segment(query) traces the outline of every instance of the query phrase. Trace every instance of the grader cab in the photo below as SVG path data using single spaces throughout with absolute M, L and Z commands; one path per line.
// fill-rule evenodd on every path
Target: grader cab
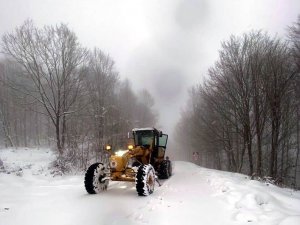
M 154 128 L 135 128 L 128 136 L 130 141 L 126 150 L 119 150 L 114 152 L 111 146 L 107 144 L 106 149 L 111 155 L 109 158 L 109 163 L 105 164 L 100 162 L 94 164 L 89 167 L 85 175 L 85 187 L 88 193 L 92 194 L 99 193 L 102 191 L 107 189 L 109 180 L 116 181 L 122 181 L 135 182 L 138 195 L 145 196 L 153 193 L 156 180 L 158 182 L 157 178 L 164 179 L 168 179 L 172 174 L 172 166 L 168 157 L 165 158 L 165 154 L 168 137 L 169 136 Z

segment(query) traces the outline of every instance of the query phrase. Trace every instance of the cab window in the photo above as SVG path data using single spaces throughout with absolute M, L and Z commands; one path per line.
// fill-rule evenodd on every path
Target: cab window
M 151 131 L 140 131 L 135 133 L 135 145 L 139 146 L 150 145 L 153 143 L 153 132 Z

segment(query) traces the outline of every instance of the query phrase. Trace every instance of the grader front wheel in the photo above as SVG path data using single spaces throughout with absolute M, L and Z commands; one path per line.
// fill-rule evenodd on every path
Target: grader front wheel
M 153 193 L 155 184 L 155 172 L 153 167 L 149 164 L 147 165 L 141 165 L 138 169 L 138 171 L 136 175 L 136 189 L 138 193 L 139 196 L 147 196 Z
M 105 170 L 105 166 L 101 163 L 94 163 L 96 164 L 92 164 L 88 169 L 85 175 L 85 185 L 86 191 L 90 194 L 96 194 L 101 192 L 107 189 L 108 183 L 110 181 L 102 179 L 106 177 Z

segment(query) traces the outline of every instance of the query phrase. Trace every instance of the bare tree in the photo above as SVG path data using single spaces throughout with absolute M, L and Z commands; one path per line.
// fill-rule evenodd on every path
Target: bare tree
M 23 25 L 19 27 L 12 33 L 5 34 L 2 39 L 2 49 L 4 53 L 12 57 L 21 65 L 24 70 L 24 78 L 29 79 L 32 83 L 32 87 L 17 86 L 12 88 L 18 89 L 29 97 L 35 100 L 43 106 L 45 113 L 50 119 L 55 128 L 57 149 L 62 154 L 65 142 L 66 124 L 66 116 L 71 113 L 71 108 L 75 101 L 79 93 L 80 86 L 80 77 L 78 71 L 79 66 L 82 64 L 86 57 L 87 51 L 81 47 L 77 40 L 76 36 L 66 25 L 62 24 L 58 26 L 46 26 L 41 29 L 35 27 L 31 21 L 26 21 Z
M 107 141 L 107 136 L 111 134 L 111 129 L 113 122 L 111 118 L 111 114 L 115 111 L 116 106 L 114 102 L 115 95 L 115 91 L 119 77 L 115 67 L 114 61 L 107 55 L 103 53 L 100 49 L 95 48 L 89 55 L 88 60 L 86 71 L 85 86 L 87 90 L 88 95 L 87 97 L 90 104 L 88 108 L 90 110 L 89 115 L 93 116 L 92 117 L 93 131 L 93 137 L 95 138 L 95 142 L 99 147 L 104 145 Z
M 286 43 L 284 43 L 277 39 L 274 39 L 269 42 L 268 50 L 264 62 L 266 69 L 262 75 L 263 79 L 262 80 L 268 106 L 270 119 L 271 129 L 271 152 L 269 160 L 269 176 L 276 178 L 278 174 L 277 175 L 278 163 L 278 156 L 280 141 L 280 134 L 283 123 L 283 117 L 284 103 L 290 96 L 289 92 L 294 74 L 291 70 L 291 63 L 290 52 L 288 47 Z
M 132 89 L 130 81 L 127 79 L 120 84 L 118 92 L 118 98 L 117 96 L 118 101 L 119 119 L 119 126 L 118 130 L 122 133 L 124 134 L 130 130 L 132 128 L 137 126 L 138 120 L 136 115 L 137 97 L 133 90 Z
M 300 14 L 297 21 L 293 24 L 293 25 L 289 27 L 289 38 L 293 60 L 296 75 L 295 76 L 294 82 L 293 84 L 295 96 L 296 114 L 296 150 L 297 148 L 296 155 L 295 165 L 294 178 L 294 183 L 297 184 L 297 178 L 299 175 L 299 167 L 300 143 L 300 124 L 299 126 L 300 120 Z
M 7 93 L 7 89 L 4 85 L 4 82 L 0 82 L 0 120 L 2 131 L 4 135 L 5 146 L 8 147 L 8 146 L 13 147 L 14 145 L 11 135 L 9 121 L 7 117 L 7 113 L 5 112 L 7 108 L 6 105 Z M 1 63 L 0 66 L 0 80 L 3 81 L 5 80 L 4 64 Z

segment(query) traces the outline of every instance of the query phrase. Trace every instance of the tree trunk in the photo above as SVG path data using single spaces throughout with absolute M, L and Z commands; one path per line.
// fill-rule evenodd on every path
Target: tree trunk
M 24 110 L 24 114 L 23 125 L 23 132 L 24 146 L 26 147 L 28 146 L 27 139 L 28 134 L 27 131 L 27 111 L 25 106 Z M 25 103 L 26 101 L 26 96 L 25 98 Z
M 252 148 L 252 137 L 251 133 L 250 128 L 248 128 L 247 135 L 247 147 L 249 162 L 249 171 L 250 169 L 249 173 L 251 177 L 252 176 L 254 171 L 253 164 Z
M 270 159 L 269 172 L 269 176 L 273 178 L 274 178 L 274 171 L 275 155 L 275 150 L 276 152 L 275 146 L 275 142 L 274 138 L 275 140 L 274 134 L 275 136 L 275 122 L 273 118 L 272 121 L 272 125 L 270 126 L 272 126 L 271 130 L 272 128 L 271 136 L 272 134 L 271 147 L 271 154 Z
M 260 128 L 259 128 L 258 128 L 256 132 L 257 138 L 257 151 L 256 168 L 256 173 L 258 177 L 259 175 L 259 178 L 262 174 L 262 152 L 261 135 Z M 259 129 L 259 132 L 258 130 Z
M 62 155 L 63 151 L 63 149 L 61 145 L 60 129 L 60 117 L 58 114 L 56 117 L 55 129 L 56 127 L 56 138 L 57 148 L 60 155 Z
M 61 147 L 63 148 L 65 147 L 66 133 L 67 132 L 66 125 L 66 116 L 64 113 L 62 120 L 63 118 L 62 125 L 62 138 Z
M 297 135 L 296 133 L 297 137 L 296 136 L 297 144 L 297 150 L 295 164 L 295 170 L 294 174 L 295 186 L 297 189 L 297 181 L 298 169 L 297 171 L 298 167 L 299 156 L 300 148 L 300 134 L 299 130 L 300 132 L 299 125 L 299 105 L 297 108 Z
M 40 145 L 40 134 L 39 129 L 40 131 L 39 127 L 40 129 L 40 120 L 37 112 L 35 112 L 35 119 L 36 123 L 35 124 L 36 143 L 39 147 Z M 36 106 L 36 111 L 38 111 L 38 108 L 36 104 L 35 108 Z
M 255 125 L 256 137 L 257 144 L 256 161 L 256 175 L 260 177 L 262 172 L 262 142 L 261 144 L 262 138 L 261 119 L 260 109 L 259 102 L 259 98 L 256 75 L 254 75 L 254 93 L 255 91 L 254 102 Z
M 272 131 L 271 135 L 272 137 L 271 150 L 270 165 L 269 172 L 269 176 L 273 178 L 276 178 L 277 174 L 277 168 L 278 158 L 277 160 L 278 154 L 278 147 L 279 131 L 280 121 L 279 123 L 278 113 L 275 111 L 277 110 L 273 108 L 272 113 Z
M 249 166 L 249 175 L 252 176 L 254 171 L 253 166 L 252 146 L 252 137 L 250 125 L 250 119 L 249 114 L 250 110 L 249 109 L 249 105 L 247 108 L 247 120 L 245 124 L 244 125 L 244 129 L 245 133 L 244 136 L 247 149 L 248 154 Z

